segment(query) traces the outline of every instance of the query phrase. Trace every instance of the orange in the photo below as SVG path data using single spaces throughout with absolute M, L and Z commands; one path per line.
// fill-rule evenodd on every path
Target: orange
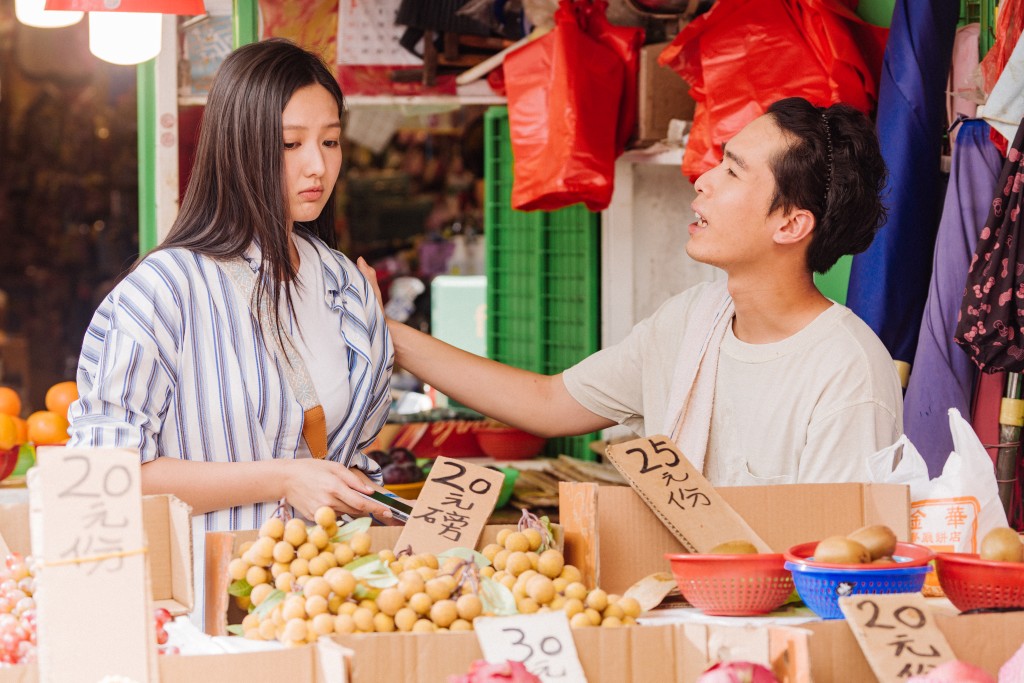
M 16 391 L 9 387 L 0 387 L 0 414 L 4 414 L 12 416 L 19 416 L 21 411 L 21 401 L 19 396 Z
M 0 414 L 0 450 L 4 450 L 9 449 L 17 445 L 17 428 L 13 417 L 4 414 Z
M 77 384 L 73 381 L 65 381 L 53 385 L 47 392 L 45 398 L 45 405 L 47 410 L 58 414 L 67 417 L 69 405 L 79 398 Z
M 69 425 L 68 421 L 63 415 L 50 411 L 37 411 L 29 416 L 27 420 L 27 433 L 29 441 L 37 445 L 56 445 L 65 443 L 69 438 L 67 432 Z
M 27 421 L 19 417 L 13 417 L 17 431 L 16 444 L 23 444 L 28 441 L 27 430 Z

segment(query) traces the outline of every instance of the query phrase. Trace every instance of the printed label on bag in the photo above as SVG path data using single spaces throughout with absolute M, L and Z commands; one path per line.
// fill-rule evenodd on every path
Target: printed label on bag
M 911 542 L 934 548 L 951 547 L 960 552 L 977 553 L 977 534 L 980 506 L 978 500 L 972 496 L 954 498 L 921 500 L 912 503 L 910 520 L 911 526 Z

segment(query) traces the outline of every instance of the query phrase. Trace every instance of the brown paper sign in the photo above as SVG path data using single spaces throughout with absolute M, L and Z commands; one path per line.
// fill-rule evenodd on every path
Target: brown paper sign
M 450 458 L 437 457 L 423 488 L 416 500 L 412 513 L 395 546 L 395 553 L 411 547 L 413 554 L 430 553 L 436 554 L 455 547 L 474 548 L 496 504 L 504 478 L 503 472 Z
M 747 540 L 765 554 L 773 550 L 753 531 L 747 523 L 718 493 L 706 479 L 680 452 L 676 446 L 668 437 L 659 435 L 616 444 L 608 447 L 606 456 L 651 509 L 690 552 L 707 552 L 719 543 L 734 540 Z
M 951 647 L 933 620 L 925 598 L 919 593 L 900 593 L 896 594 L 865 594 L 840 597 L 838 603 L 866 658 L 879 681 L 891 681 L 906 680 L 914 676 L 923 676 L 939 665 L 956 658 Z
M 10 549 L 4 538 L 2 534 L 0 534 L 0 561 L 4 561 L 11 553 Z
M 59 682 L 99 681 L 106 676 L 122 676 L 141 683 L 158 681 L 155 627 L 150 594 L 143 523 L 139 455 L 126 449 L 39 448 L 37 464 L 28 476 L 32 552 L 37 562 L 37 580 L 45 588 L 37 594 L 39 680 Z

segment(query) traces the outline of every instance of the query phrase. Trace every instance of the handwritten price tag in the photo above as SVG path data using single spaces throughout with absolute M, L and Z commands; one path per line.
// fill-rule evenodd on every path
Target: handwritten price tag
M 50 447 L 38 449 L 38 465 L 28 473 L 32 551 L 38 564 L 37 581 L 46 588 L 37 594 L 37 603 L 40 680 L 57 682 L 96 681 L 110 674 L 141 682 L 157 681 L 155 631 L 150 595 L 140 487 L 139 453 L 120 449 L 81 449 Z M 117 647 L 110 647 L 112 634 L 117 634 Z
M 933 621 L 925 598 L 919 592 L 881 595 L 854 595 L 839 598 L 839 605 L 876 677 L 881 681 L 896 681 L 924 675 L 940 664 L 955 659 L 952 649 Z
M 668 437 L 655 436 L 612 445 L 607 449 L 606 456 L 668 529 L 692 552 L 706 552 L 716 545 L 725 541 L 744 539 L 754 544 L 760 552 L 772 552 L 771 548 L 754 532 L 743 518 L 733 510 L 701 473 L 684 457 Z
M 546 683 L 587 683 L 574 642 L 568 619 L 563 611 L 550 612 L 501 617 L 479 618 L 474 621 L 474 628 L 486 661 L 496 663 L 510 660 L 524 663 L 525 668 Z
M 411 547 L 414 554 L 427 553 L 436 554 L 455 547 L 474 548 L 496 504 L 504 478 L 503 472 L 450 458 L 440 457 L 435 459 L 428 478 L 415 502 L 413 510 L 395 546 L 395 552 Z

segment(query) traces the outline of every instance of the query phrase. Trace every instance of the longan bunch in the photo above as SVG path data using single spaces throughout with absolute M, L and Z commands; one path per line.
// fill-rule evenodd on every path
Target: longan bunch
M 252 612 L 243 619 L 242 630 L 246 637 L 265 640 L 275 639 L 293 645 L 316 641 L 316 637 L 336 631 L 335 621 L 344 603 L 355 595 L 358 582 L 352 572 L 342 568 L 358 558 L 370 554 L 371 538 L 367 532 L 357 532 L 346 541 L 332 541 L 338 531 L 336 514 L 330 507 L 322 507 L 315 513 L 315 525 L 307 527 L 303 520 L 294 518 L 286 521 L 277 516 L 267 519 L 260 529 L 258 540 L 240 545 L 240 555 L 229 563 L 228 571 L 232 581 L 244 580 L 251 588 L 248 595 L 235 598 L 242 609 L 256 609 L 276 591 L 282 591 L 286 596 L 261 618 L 257 612 Z
M 314 526 L 307 528 L 302 520 L 271 518 L 261 527 L 258 540 L 240 546 L 240 555 L 228 565 L 232 580 L 252 586 L 247 596 L 236 598 L 242 609 L 251 609 L 238 630 L 248 639 L 277 640 L 291 646 L 314 642 L 322 635 L 379 632 L 438 632 L 471 630 L 476 616 L 493 616 L 481 598 L 482 582 L 489 578 L 510 590 L 520 614 L 560 609 L 565 611 L 573 627 L 633 625 L 641 610 L 636 600 L 585 588 L 579 569 L 566 563 L 560 550 L 546 548 L 547 534 L 531 526 L 520 531 L 504 530 L 481 552 L 492 565 L 479 568 L 474 561 L 455 556 L 399 554 L 385 548 L 375 554 L 385 578 L 375 585 L 359 579 L 351 562 L 371 555 L 370 534 L 358 531 L 346 542 L 334 542 L 338 529 L 335 511 L 325 507 L 316 511 Z M 269 609 L 259 609 L 267 599 Z
M 521 531 L 503 530 L 498 533 L 496 543 L 490 544 L 480 552 L 492 562 L 492 567 L 485 567 L 481 571 L 511 590 L 519 613 L 531 613 L 558 610 L 565 611 L 572 627 L 589 627 L 596 626 L 615 627 L 634 624 L 641 611 L 640 605 L 635 599 L 607 593 L 599 588 L 588 590 L 582 582 L 582 575 L 575 566 L 565 563 L 563 554 L 555 549 L 542 550 L 543 534 L 535 528 L 526 528 Z

